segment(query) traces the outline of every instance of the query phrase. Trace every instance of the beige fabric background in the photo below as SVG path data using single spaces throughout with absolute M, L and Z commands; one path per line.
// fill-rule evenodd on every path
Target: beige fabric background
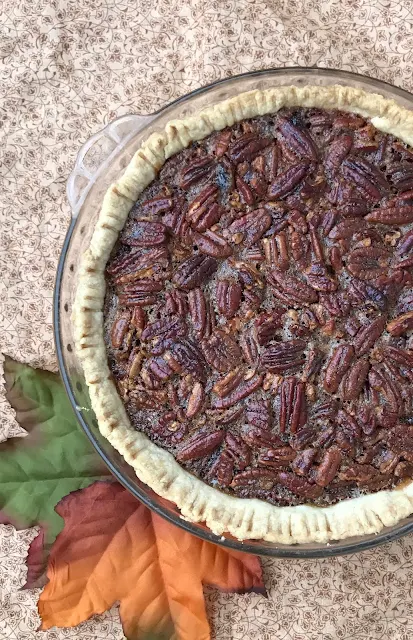
M 0 294 L 0 351 L 30 364 L 52 369 L 56 368 L 51 321 L 52 291 L 56 264 L 70 215 L 65 196 L 65 182 L 80 144 L 114 117 L 131 112 L 147 113 L 198 86 L 229 75 L 264 67 L 294 65 L 334 67 L 361 72 L 413 90 L 413 0 L 177 0 L 4 0 L 0 2 Z M 413 633 L 413 536 L 382 548 L 346 558 L 314 561 L 264 561 L 270 597 L 226 595 L 208 591 L 209 609 L 217 640 L 314 640 L 320 638 L 327 640 L 411 640 Z M 75 630 L 37 633 L 36 592 L 16 593 L 24 578 L 23 562 L 33 531 L 18 533 L 4 526 L 0 528 L 0 556 L 15 558 L 6 573 L 0 574 L 0 639 L 123 638 L 116 609 Z M 21 433 L 5 400 L 0 397 L 0 440 Z

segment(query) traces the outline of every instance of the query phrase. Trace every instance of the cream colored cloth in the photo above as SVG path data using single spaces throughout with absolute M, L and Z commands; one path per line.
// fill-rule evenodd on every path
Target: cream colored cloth
M 65 183 L 80 145 L 112 118 L 129 113 L 148 113 L 194 88 L 229 75 L 272 66 L 313 65 L 346 69 L 376 77 L 413 90 L 413 4 L 411 0 L 272 0 L 136 0 L 30 0 L 3 0 L 0 4 L 0 212 L 0 351 L 26 363 L 56 369 L 51 320 L 53 284 L 58 257 L 71 213 L 65 198 Z M 413 540 L 412 536 L 379 549 L 340 559 L 304 561 L 264 560 L 270 597 L 225 595 L 209 591 L 209 607 L 217 640 L 312 640 L 379 639 L 412 640 L 413 631 Z M 36 594 L 0 601 L 0 639 L 14 637 L 1 634 L 11 627 L 18 608 L 26 639 L 38 638 L 34 604 Z M 6 402 L 0 402 L 0 441 L 11 435 L 22 435 Z M 122 635 L 113 610 L 107 617 L 112 639 L 118 640 Z M 85 631 L 73 630 L 46 637 L 79 639 Z M 19 542 L 18 537 L 9 534 L 8 547 L 13 550 Z M 0 548 L 6 532 L 0 530 Z M 20 575 L 19 561 L 15 570 Z

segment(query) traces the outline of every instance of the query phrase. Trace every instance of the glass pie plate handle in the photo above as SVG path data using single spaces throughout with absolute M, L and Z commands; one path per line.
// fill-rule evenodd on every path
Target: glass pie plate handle
M 68 178 L 66 190 L 73 218 L 77 218 L 87 196 L 97 179 L 107 167 L 111 165 L 115 157 L 122 151 L 125 146 L 138 132 L 146 127 L 153 119 L 155 115 L 125 115 L 113 121 L 88 139 L 79 150 L 73 170 Z
M 74 412 L 85 433 L 114 476 L 137 498 L 155 512 L 181 528 L 204 539 L 236 550 L 270 556 L 304 558 L 340 555 L 363 550 L 413 532 L 413 516 L 408 518 L 375 534 L 354 537 L 325 544 L 313 543 L 297 545 L 279 544 L 255 540 L 238 541 L 229 536 L 216 536 L 202 523 L 189 522 L 183 519 L 177 506 L 161 498 L 139 480 L 134 471 L 101 434 L 91 404 L 81 365 L 76 355 L 73 343 L 72 309 L 76 290 L 78 268 L 81 256 L 88 246 L 104 195 L 110 185 L 119 178 L 135 152 L 149 135 L 164 128 L 170 120 L 186 117 L 242 92 L 284 85 L 304 86 L 310 84 L 324 86 L 339 84 L 347 85 L 383 95 L 413 110 L 413 96 L 401 89 L 376 80 L 348 72 L 329 69 L 305 68 L 287 68 L 257 71 L 226 79 L 196 90 L 149 115 L 125 115 L 110 123 L 88 140 L 79 151 L 74 168 L 67 182 L 67 195 L 72 211 L 72 217 L 62 250 L 58 267 L 54 295 L 53 319 L 56 349 L 61 375 Z

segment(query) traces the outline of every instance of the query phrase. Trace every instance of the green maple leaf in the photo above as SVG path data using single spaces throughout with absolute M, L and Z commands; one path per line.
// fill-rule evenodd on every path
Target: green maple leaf
M 63 520 L 54 510 L 55 505 L 65 496 L 71 492 L 85 487 L 97 480 L 112 477 L 78 424 L 59 376 L 49 372 L 35 369 L 6 358 L 5 363 L 6 396 L 16 413 L 17 421 L 28 433 L 27 437 L 11 439 L 0 445 L 0 508 L 3 520 L 8 519 L 20 527 L 42 525 L 45 531 L 45 543 L 50 546 L 63 527 Z

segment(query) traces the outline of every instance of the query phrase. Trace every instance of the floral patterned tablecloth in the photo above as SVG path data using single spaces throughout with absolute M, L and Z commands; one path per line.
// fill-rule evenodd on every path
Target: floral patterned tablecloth
M 364 73 L 413 91 L 413 1 L 409 0 L 187 0 L 117 0 L 1 0 L 0 5 L 0 119 L 2 139 L 0 147 L 0 218 L 0 352 L 34 366 L 56 370 L 51 321 L 52 293 L 56 265 L 70 215 L 64 188 L 79 145 L 111 119 L 130 112 L 146 113 L 199 86 L 233 74 L 266 67 L 296 65 L 333 67 Z M 217 640 L 283 639 L 288 640 L 384 639 L 407 640 L 413 637 L 413 536 L 378 549 L 345 558 L 309 561 L 264 559 L 268 599 L 252 594 L 245 596 L 208 591 L 209 612 Z M 16 532 L 11 527 L 0 525 L 0 639 L 69 638 L 123 638 L 116 608 L 74 629 L 37 632 L 38 620 L 35 606 L 38 591 L 17 591 L 25 579 L 24 561 L 34 530 Z M 24 436 L 3 396 L 0 400 L 0 441 L 12 436 Z

